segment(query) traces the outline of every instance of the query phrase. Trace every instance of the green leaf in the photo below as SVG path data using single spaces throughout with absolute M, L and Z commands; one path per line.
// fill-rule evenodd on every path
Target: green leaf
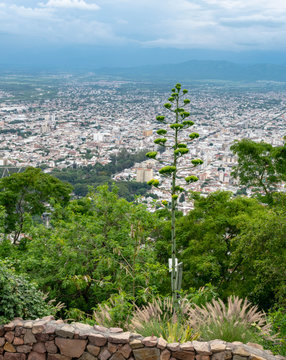
M 189 151 L 189 149 L 187 148 L 179 148 L 175 150 L 174 151 L 175 154 L 179 154 L 183 155 L 188 153 Z
M 195 124 L 193 123 L 195 122 L 188 120 L 184 121 L 183 120 L 182 124 L 187 127 L 189 127 Z
M 155 144 L 164 145 L 166 143 L 167 139 L 165 138 L 157 138 L 159 139 L 155 139 L 154 142 Z
M 155 179 L 153 179 L 148 182 L 147 183 L 147 184 L 152 186 L 153 184 L 154 187 L 158 187 L 159 183 L 159 180 Z
M 159 114 L 156 118 L 157 121 L 164 122 L 165 118 L 165 116 L 161 116 Z
M 173 124 L 171 124 L 170 127 L 172 129 L 181 129 L 185 126 L 184 125 L 177 123 Z
M 176 167 L 174 166 L 166 166 L 162 168 L 159 171 L 160 174 L 165 175 L 172 174 L 175 170 L 176 172 Z
M 146 153 L 146 157 L 154 159 L 156 158 L 157 153 L 155 150 L 154 152 L 150 152 Z
M 169 101 L 173 102 L 175 100 L 174 97 L 172 97 L 168 98 Z
M 187 145 L 183 143 L 179 143 L 177 146 L 179 147 L 177 148 L 187 148 Z
M 164 129 L 160 129 L 155 132 L 159 135 L 163 135 L 167 133 L 168 132 Z
M 189 104 L 190 102 L 190 100 L 188 99 L 184 99 L 184 104 Z
M 175 187 L 175 191 L 178 192 L 176 191 L 181 192 L 185 191 L 186 190 L 182 187 L 178 185 L 176 186 Z
M 187 88 L 186 90 L 185 88 L 183 91 L 183 94 L 187 94 L 188 92 Z
M 195 182 L 199 180 L 198 177 L 197 177 L 193 175 L 186 177 L 185 179 L 187 183 L 191 183 Z
M 165 106 L 164 107 L 167 109 L 171 109 L 172 105 L 173 104 L 167 103 L 163 105 Z
M 199 136 L 199 134 L 195 132 L 192 133 L 188 136 L 192 139 L 198 138 Z
M 192 164 L 196 166 L 199 165 L 203 164 L 203 161 L 200 159 L 195 159 L 191 160 Z
M 174 200 L 177 200 L 178 196 L 177 194 L 173 194 L 172 197 Z

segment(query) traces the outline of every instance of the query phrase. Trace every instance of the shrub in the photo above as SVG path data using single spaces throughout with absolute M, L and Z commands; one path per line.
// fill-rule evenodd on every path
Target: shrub
M 262 342 L 262 337 L 267 338 L 274 338 L 271 335 L 271 325 L 268 323 L 264 312 L 258 311 L 257 306 L 253 306 L 245 299 L 244 301 L 235 296 L 233 297 L 229 297 L 227 307 L 221 299 L 213 300 L 205 305 L 200 307 L 196 305 L 189 309 L 190 322 L 190 326 L 200 333 L 200 338 L 203 340 L 221 339 L 230 342 L 236 341 L 247 342 Z
M 184 342 L 189 340 L 193 340 L 198 336 L 193 333 L 186 321 L 189 308 L 188 302 L 184 299 L 180 300 L 180 305 L 177 311 L 174 310 L 173 304 L 171 298 L 165 298 L 163 299 L 157 298 L 141 308 L 137 307 L 133 314 L 130 325 L 130 328 L 144 336 L 148 336 L 153 335 L 158 337 L 162 337 L 169 342 L 179 341 Z
M 9 321 L 16 317 L 19 317 L 33 319 L 54 314 L 58 309 L 45 301 L 46 297 L 42 292 L 37 289 L 35 285 L 28 281 L 24 276 L 16 274 L 13 268 L 11 268 L 7 262 L 0 260 L 0 323 L 4 323 Z

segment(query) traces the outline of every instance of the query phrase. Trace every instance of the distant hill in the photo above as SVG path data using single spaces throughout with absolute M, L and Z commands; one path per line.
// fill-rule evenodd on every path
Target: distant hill
M 206 61 L 193 60 L 177 64 L 168 64 L 144 66 L 128 68 L 103 68 L 98 71 L 99 73 L 107 75 L 120 76 L 128 78 L 177 80 L 182 78 L 188 80 L 212 80 L 247 81 L 267 80 L 270 81 L 286 81 L 286 66 L 270 64 L 260 64 L 254 65 L 240 64 L 224 61 Z

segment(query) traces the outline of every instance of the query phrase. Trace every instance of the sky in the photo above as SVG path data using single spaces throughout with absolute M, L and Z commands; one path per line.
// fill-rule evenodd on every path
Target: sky
M 185 61 L 192 58 L 200 59 L 224 59 L 234 61 L 280 62 L 286 64 L 286 0 L 280 0 L 77 0 L 0 0 L 0 63 L 21 64 L 36 62 L 52 64 L 69 62 L 81 64 L 94 64 L 94 66 L 124 66 Z

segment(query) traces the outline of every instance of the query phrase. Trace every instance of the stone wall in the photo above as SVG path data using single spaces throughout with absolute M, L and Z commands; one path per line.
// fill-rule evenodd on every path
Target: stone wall
M 119 328 L 108 328 L 77 323 L 68 324 L 60 320 L 55 321 L 51 316 L 33 321 L 24 321 L 18 318 L 8 324 L 0 326 L 0 360 L 69 360 L 73 359 L 86 360 L 208 360 L 279 360 L 286 359 L 281 356 L 275 356 L 269 351 L 265 351 L 257 344 L 228 343 L 218 340 L 207 342 L 192 341 L 183 344 L 175 343 L 167 343 L 164 339 L 151 336 L 145 338 L 138 334 L 126 332 Z

